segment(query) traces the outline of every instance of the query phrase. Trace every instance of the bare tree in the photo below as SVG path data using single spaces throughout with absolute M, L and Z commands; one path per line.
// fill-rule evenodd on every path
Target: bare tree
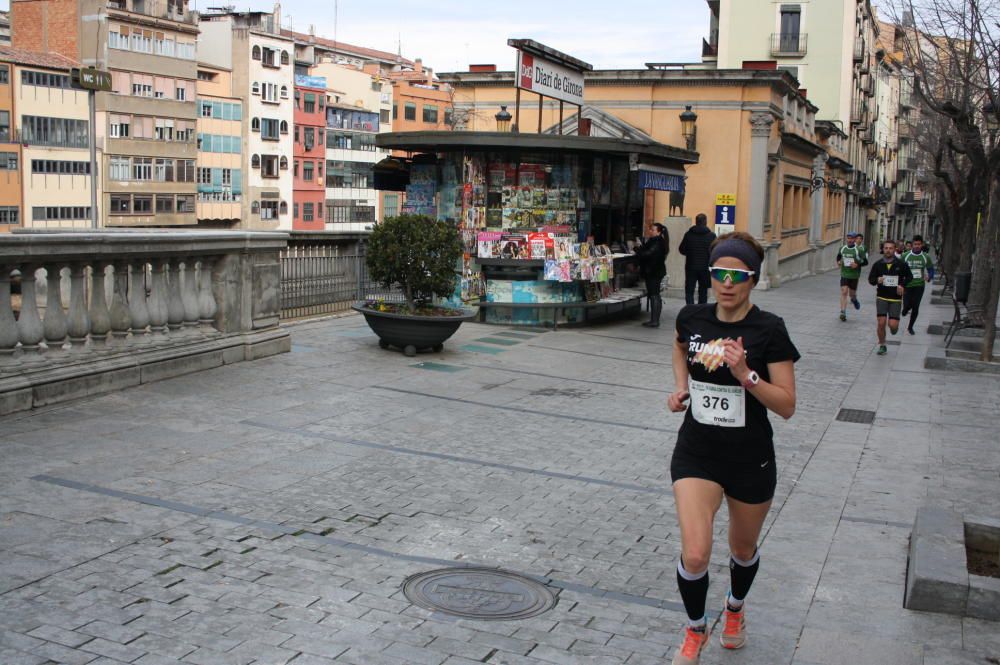
M 983 312 L 985 328 L 981 357 L 986 361 L 992 357 L 1000 282 L 1000 240 L 1000 205 L 989 206 L 1000 171 L 1000 154 L 995 137 L 984 132 L 985 114 L 1000 115 L 1000 0 L 902 0 L 893 12 L 900 31 L 905 64 L 912 72 L 915 91 L 924 113 L 945 120 L 938 128 L 936 144 L 928 153 L 942 191 L 943 216 L 945 221 L 945 266 L 952 271 L 972 270 L 973 282 L 969 305 Z

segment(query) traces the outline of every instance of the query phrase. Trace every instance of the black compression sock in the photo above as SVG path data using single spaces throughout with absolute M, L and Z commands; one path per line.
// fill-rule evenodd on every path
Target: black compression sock
M 692 622 L 704 619 L 707 594 L 709 583 L 709 575 L 707 569 L 700 574 L 692 574 L 685 569 L 682 560 L 678 563 L 677 574 L 678 587 L 688 616 Z
M 748 593 L 756 575 L 759 567 L 759 551 L 755 551 L 754 556 L 748 561 L 737 560 L 736 558 L 731 556 L 730 564 L 731 584 L 731 594 L 734 599 L 738 601 L 745 599 Z

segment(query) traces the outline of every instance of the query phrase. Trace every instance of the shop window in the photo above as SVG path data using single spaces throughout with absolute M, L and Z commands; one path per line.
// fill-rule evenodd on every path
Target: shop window
M 255 44 L 252 49 L 252 59 L 257 61 L 261 61 L 261 48 Z

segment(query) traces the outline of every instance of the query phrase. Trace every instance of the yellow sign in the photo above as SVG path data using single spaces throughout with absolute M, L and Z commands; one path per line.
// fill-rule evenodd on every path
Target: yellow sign
M 736 203 L 736 194 L 716 194 L 715 201 L 716 205 L 721 205 L 734 206 Z

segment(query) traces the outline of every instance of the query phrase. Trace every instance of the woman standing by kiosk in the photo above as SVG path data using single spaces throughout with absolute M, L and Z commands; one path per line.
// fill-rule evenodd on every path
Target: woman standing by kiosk
M 667 400 L 671 412 L 686 411 L 671 461 L 671 473 L 683 549 L 677 568 L 678 587 L 689 619 L 682 643 L 673 660 L 673 665 L 696 665 L 709 638 L 705 614 L 714 519 L 724 497 L 729 509 L 730 585 L 723 611 L 722 647 L 736 650 L 746 643 L 744 601 L 759 567 L 758 538 L 776 487 L 775 456 L 768 410 L 788 419 L 794 414 L 796 399 L 793 363 L 800 358 L 781 318 L 750 303 L 750 292 L 759 279 L 764 250 L 751 235 L 737 231 L 714 241 L 710 252 L 710 275 L 716 303 L 686 306 L 677 316 L 673 360 L 675 388 Z

